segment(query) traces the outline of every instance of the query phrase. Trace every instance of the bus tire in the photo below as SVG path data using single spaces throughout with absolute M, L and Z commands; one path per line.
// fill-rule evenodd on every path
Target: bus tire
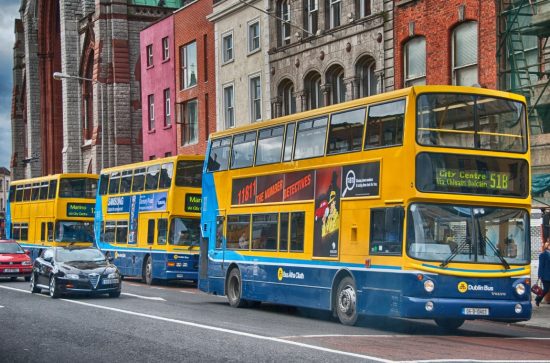
M 153 267 L 152 260 L 151 256 L 147 256 L 144 265 L 143 277 L 143 281 L 148 285 L 152 285 L 153 283 Z
M 238 268 L 234 268 L 229 272 L 227 283 L 226 294 L 229 303 L 231 307 L 238 308 L 246 307 L 249 303 L 241 297 L 242 291 L 242 281 L 240 271 Z
M 343 325 L 354 326 L 358 318 L 357 307 L 357 289 L 354 280 L 349 276 L 345 276 L 338 284 L 336 292 L 336 297 L 334 306 L 335 314 Z
M 436 318 L 435 321 L 438 326 L 446 331 L 452 332 L 457 330 L 464 324 L 465 320 L 457 318 L 458 319 L 446 318 Z

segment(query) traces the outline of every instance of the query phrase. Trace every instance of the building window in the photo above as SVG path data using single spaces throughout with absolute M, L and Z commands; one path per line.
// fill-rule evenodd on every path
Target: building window
M 259 21 L 257 21 L 249 25 L 248 30 L 248 49 L 249 53 L 256 51 L 260 49 L 260 26 Z
M 182 120 L 182 145 L 189 145 L 197 143 L 198 139 L 198 103 L 197 99 L 188 101 L 182 104 L 181 114 L 183 119 Z
M 359 11 L 358 11 L 360 18 L 361 18 L 365 17 L 371 14 L 371 0 L 360 0 L 358 1 Z
M 83 118 L 83 136 L 84 140 L 88 140 L 92 138 L 93 120 L 93 108 L 94 98 L 93 81 L 90 79 L 93 79 L 93 72 L 94 52 L 90 52 L 86 64 L 86 68 L 84 72 L 83 77 L 89 79 L 83 82 L 82 94 Z M 100 92 L 102 87 L 99 87 Z
M 415 37 L 407 42 L 404 47 L 404 79 L 405 87 L 416 85 L 422 85 L 426 84 L 426 45 L 424 37 Z
M 477 64 L 478 58 L 478 39 L 477 22 L 466 22 L 456 27 L 453 32 L 452 39 L 452 50 L 453 54 L 452 61 L 452 70 L 453 84 L 456 85 L 471 86 L 478 83 L 478 68 Z
M 281 116 L 289 115 L 296 112 L 296 99 L 294 93 L 294 85 L 290 80 L 286 80 L 280 83 L 278 94 L 282 102 L 281 107 Z
M 329 2 L 329 24 L 330 28 L 334 28 L 340 26 L 341 22 L 341 0 L 328 0 Z
M 180 62 L 181 66 L 180 79 L 181 89 L 189 88 L 197 84 L 197 56 L 196 41 L 181 47 L 180 50 Z
M 305 28 L 307 29 L 310 34 L 308 35 L 313 35 L 317 32 L 318 28 L 318 0 L 305 0 L 305 12 L 304 16 L 306 24 Z
M 170 56 L 169 47 L 168 37 L 164 37 L 162 40 L 163 54 L 163 60 L 165 60 L 169 59 Z
M 330 84 L 331 95 L 330 100 L 331 104 L 335 104 L 340 103 L 345 101 L 346 96 L 346 92 L 344 80 L 344 69 L 340 66 L 336 65 L 329 70 L 327 74 L 327 80 L 329 80 Z
M 147 67 L 151 67 L 153 64 L 153 48 L 152 44 L 151 44 L 146 47 L 147 59 Z
M 233 60 L 234 55 L 233 54 L 233 35 L 232 33 L 228 33 L 222 37 L 222 57 L 223 63 L 227 63 Z
M 224 97 L 223 101 L 224 103 L 224 116 L 226 130 L 230 128 L 235 127 L 234 104 L 234 89 L 233 85 L 225 86 L 223 91 Z
M 377 93 L 377 82 L 375 74 L 375 63 L 373 59 L 369 57 L 365 57 L 358 62 L 356 66 L 356 73 L 359 80 L 359 84 L 358 93 L 357 97 L 365 97 L 373 95 Z
M 324 106 L 323 99 L 321 89 L 321 76 L 318 72 L 314 72 L 309 74 L 305 79 L 305 87 L 307 91 L 307 106 L 309 110 L 318 108 Z
M 290 5 L 290 0 L 282 0 L 279 4 L 279 9 L 280 25 L 281 45 L 285 45 L 290 43 L 291 39 L 291 33 L 290 18 L 291 14 Z
M 171 106 L 170 93 L 170 89 L 165 89 L 164 92 L 164 99 L 165 113 L 164 126 L 167 127 L 171 125 Z
M 207 34 L 203 34 L 203 58 L 204 82 L 208 82 L 208 39 Z
M 154 95 L 150 94 L 152 95 L 148 95 L 148 118 L 149 122 L 148 127 L 149 125 L 149 130 L 154 130 L 155 128 L 155 123 L 154 104 Z
M 261 79 L 259 75 L 254 77 L 250 78 L 250 98 L 251 120 L 254 122 L 262 119 L 261 100 Z

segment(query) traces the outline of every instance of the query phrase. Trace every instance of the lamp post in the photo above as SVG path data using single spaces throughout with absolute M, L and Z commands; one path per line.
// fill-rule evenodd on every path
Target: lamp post
M 101 112 L 100 116 L 101 130 L 101 169 L 105 168 L 104 167 L 104 145 L 105 141 L 104 134 L 104 105 L 103 98 L 104 88 L 104 83 L 93 79 L 72 75 L 65 74 L 60 72 L 54 72 L 52 77 L 56 80 L 69 79 L 73 79 L 85 81 L 89 81 L 100 86 L 100 94 Z

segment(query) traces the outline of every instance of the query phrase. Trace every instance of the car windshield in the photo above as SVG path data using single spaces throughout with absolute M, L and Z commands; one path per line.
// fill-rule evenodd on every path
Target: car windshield
M 194 246 L 199 246 L 200 230 L 200 220 L 196 219 L 182 218 L 173 218 L 171 221 L 169 233 L 169 245 Z
M 409 207 L 407 222 L 407 250 L 410 257 L 422 260 L 441 261 L 444 268 L 449 262 L 502 264 L 505 268 L 509 264 L 526 264 L 530 262 L 529 229 L 529 223 L 527 211 L 515 209 L 427 204 L 414 204 Z
M 58 249 L 56 253 L 56 260 L 59 262 L 78 262 L 101 261 L 105 261 L 105 257 L 99 250 L 90 248 L 91 249 L 68 249 L 64 248 L 62 249 Z
M 94 242 L 93 222 L 89 221 L 57 221 L 55 225 L 55 242 Z
M 0 253 L 13 254 L 25 254 L 24 250 L 20 247 L 20 245 L 14 242 L 9 242 L 7 243 L 0 243 Z

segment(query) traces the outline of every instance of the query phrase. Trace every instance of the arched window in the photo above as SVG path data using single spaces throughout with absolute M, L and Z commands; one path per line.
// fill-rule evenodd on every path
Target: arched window
M 410 39 L 404 46 L 404 83 L 406 87 L 416 85 L 422 85 L 426 84 L 426 46 L 425 37 L 420 36 Z
M 330 84 L 330 100 L 331 104 L 336 104 L 345 101 L 346 97 L 346 91 L 344 81 L 344 69 L 339 65 L 333 65 L 327 72 L 326 77 Z
M 82 134 L 84 140 L 88 140 L 92 138 L 93 122 L 93 106 L 94 100 L 93 85 L 93 81 L 87 80 L 83 81 L 82 88 Z M 85 67 L 82 77 L 89 79 L 93 79 L 94 56 L 94 52 L 90 51 L 87 56 Z
M 279 2 L 278 15 L 280 19 L 279 24 L 280 45 L 290 44 L 291 38 L 291 32 L 290 21 L 291 13 L 290 4 L 290 0 L 282 0 Z
M 377 93 L 377 80 L 374 72 L 375 70 L 375 63 L 372 58 L 367 56 L 362 58 L 357 62 L 356 67 L 356 76 L 359 78 L 358 93 L 357 98 L 366 97 Z
M 286 79 L 281 82 L 278 88 L 278 95 L 280 98 L 282 103 L 281 106 L 281 116 L 289 115 L 296 112 L 296 99 L 294 93 L 294 86 L 291 80 Z
M 305 83 L 304 87 L 307 92 L 307 106 L 306 106 L 309 110 L 318 108 L 324 106 L 323 97 L 321 90 L 321 75 L 316 72 L 310 72 L 305 78 Z
M 455 28 L 452 34 L 452 80 L 454 85 L 472 86 L 478 83 L 478 31 L 477 22 L 472 21 L 461 24 Z

